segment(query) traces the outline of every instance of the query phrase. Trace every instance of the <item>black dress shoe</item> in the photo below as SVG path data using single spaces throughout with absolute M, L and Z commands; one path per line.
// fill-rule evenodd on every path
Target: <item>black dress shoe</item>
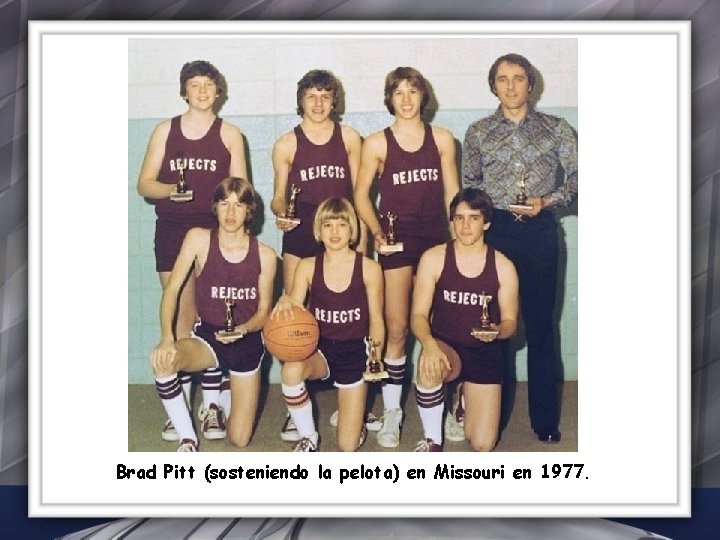
M 537 431 L 536 433 L 538 437 L 539 441 L 546 443 L 558 443 L 561 439 L 561 435 L 560 431 L 556 430 L 550 431 Z

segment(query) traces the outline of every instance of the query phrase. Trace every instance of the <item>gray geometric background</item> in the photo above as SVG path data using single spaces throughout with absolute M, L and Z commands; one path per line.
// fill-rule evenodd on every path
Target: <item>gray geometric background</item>
M 581 0 L 471 1 L 437 2 L 433 0 L 229 0 L 146 0 L 137 2 L 70 0 L 59 2 L 51 0 L 0 1 L 0 484 L 26 484 L 27 467 L 27 363 L 28 359 L 27 244 L 27 19 L 108 20 L 186 20 L 375 19 L 510 20 L 533 19 L 558 20 L 692 20 L 692 436 L 693 487 L 720 487 L 720 217 L 718 213 L 720 187 L 720 2 L 709 0 Z M 83 78 L 90 76 L 68 58 L 68 71 Z M 643 81 L 644 91 L 651 91 L 651 82 Z

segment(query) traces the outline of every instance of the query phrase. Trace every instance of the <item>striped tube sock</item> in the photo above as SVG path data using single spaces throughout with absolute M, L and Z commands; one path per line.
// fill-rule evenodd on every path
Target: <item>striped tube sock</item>
M 202 376 L 201 383 L 204 407 L 209 408 L 210 404 L 218 404 L 220 392 L 220 387 L 222 379 L 222 371 L 217 368 L 211 368 L 203 371 Z
M 406 361 L 406 355 L 396 359 L 384 359 L 385 367 L 389 377 L 383 384 L 382 388 L 383 404 L 385 409 L 400 409 L 400 404 L 405 373 Z
M 227 416 L 229 416 L 231 407 L 231 393 L 230 378 L 227 376 L 223 376 L 222 383 L 221 381 L 220 388 L 219 403 L 222 408 Z
M 436 444 L 442 444 L 443 439 L 442 434 L 442 416 L 444 411 L 445 395 L 445 385 L 441 384 L 433 388 L 426 388 L 416 385 L 416 402 L 426 438 L 432 439 Z
M 173 424 L 177 432 L 180 439 L 192 439 L 197 443 L 197 437 L 194 431 L 189 411 L 185 402 L 177 374 L 166 377 L 159 377 L 155 379 L 156 388 L 166 412 Z
M 314 437 L 317 441 L 317 435 L 313 417 L 313 410 L 310 398 L 304 382 L 294 386 L 282 385 L 282 392 L 290 414 L 298 430 L 300 437 Z

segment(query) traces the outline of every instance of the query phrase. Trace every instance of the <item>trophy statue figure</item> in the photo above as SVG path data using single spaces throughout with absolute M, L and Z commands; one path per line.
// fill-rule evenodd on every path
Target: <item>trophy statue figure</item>
M 397 236 L 395 232 L 394 225 L 397 219 L 397 215 L 389 211 L 385 214 L 388 220 L 388 231 L 386 237 L 387 243 L 379 248 L 379 253 L 389 253 L 402 252 L 404 249 L 403 243 L 397 241 Z
M 509 211 L 515 214 L 517 220 L 522 222 L 522 215 L 519 211 L 523 211 L 532 210 L 532 205 L 527 204 L 528 198 L 526 192 L 526 181 L 528 177 L 527 173 L 523 170 L 518 172 L 519 179 L 518 184 L 519 188 L 519 192 L 516 196 L 516 203 L 508 205 Z
M 488 305 L 494 298 L 490 295 L 486 295 L 484 291 L 479 296 L 482 308 L 480 323 L 478 327 L 474 328 L 471 332 L 472 336 L 483 341 L 489 341 L 497 337 L 499 331 L 496 326 L 491 322 L 488 311 Z
M 298 194 L 303 190 L 294 184 L 290 185 L 290 196 L 286 211 L 284 216 L 280 216 L 276 218 L 277 220 L 292 223 L 296 225 L 301 223 L 301 219 L 296 216 L 296 199 Z
M 363 379 L 368 382 L 377 382 L 390 377 L 386 370 L 382 362 L 379 358 L 379 353 L 378 348 L 380 345 L 380 341 L 374 341 L 369 337 L 365 339 L 367 347 L 367 356 L 366 369 L 363 375 Z
M 247 330 L 241 327 L 236 327 L 234 320 L 232 311 L 235 304 L 234 300 L 230 298 L 225 298 L 224 301 L 226 312 L 226 320 L 224 329 L 215 332 L 215 335 L 218 340 L 232 338 L 243 338 Z
M 170 200 L 174 202 L 185 202 L 192 201 L 194 197 L 194 192 L 188 189 L 188 184 L 185 178 L 185 164 L 183 159 L 180 159 L 178 165 L 179 177 L 174 190 L 170 196 Z

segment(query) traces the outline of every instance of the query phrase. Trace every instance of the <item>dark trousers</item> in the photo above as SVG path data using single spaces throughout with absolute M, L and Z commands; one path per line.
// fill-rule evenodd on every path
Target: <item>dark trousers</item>
M 497 209 L 486 236 L 487 242 L 508 257 L 515 265 L 519 279 L 520 304 L 526 333 L 527 347 L 529 410 L 532 429 L 538 432 L 548 432 L 557 429 L 559 421 L 558 358 L 555 348 L 555 322 L 554 313 L 556 297 L 559 246 L 556 217 L 549 211 L 543 211 L 534 218 L 524 217 L 522 221 L 517 221 L 512 213 Z

